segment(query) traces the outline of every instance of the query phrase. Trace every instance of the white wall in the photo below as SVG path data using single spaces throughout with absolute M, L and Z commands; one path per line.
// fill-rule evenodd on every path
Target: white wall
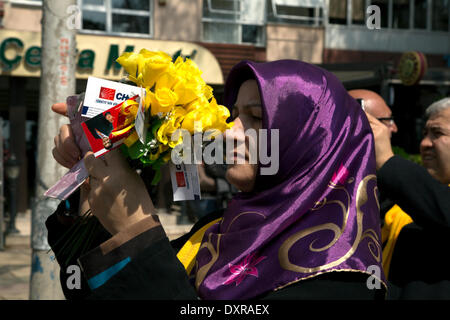
M 356 26 L 352 27 L 328 24 L 326 28 L 325 35 L 325 48 L 330 49 L 341 49 L 363 51 L 405 52 L 406 51 L 419 51 L 430 54 L 450 54 L 450 33 L 440 32 L 433 32 L 410 30 L 386 30 L 388 29 L 371 30 L 365 27 L 360 27 Z

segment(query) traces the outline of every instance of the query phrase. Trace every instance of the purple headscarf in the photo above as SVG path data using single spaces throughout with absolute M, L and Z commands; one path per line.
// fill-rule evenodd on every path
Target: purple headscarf
M 266 63 L 240 62 L 231 70 L 225 86 L 225 105 L 230 108 L 235 102 L 241 84 L 248 79 L 256 79 L 261 97 L 263 116 L 262 127 L 266 129 L 279 129 L 279 171 L 274 175 L 262 175 L 258 172 L 255 192 L 239 194 L 233 198 L 224 214 L 222 221 L 210 227 L 205 234 L 197 256 L 196 285 L 199 296 L 204 299 L 249 299 L 299 281 L 332 271 L 347 271 L 369 273 L 368 266 L 377 265 L 381 274 L 381 282 L 385 281 L 381 265 L 380 226 L 373 137 L 367 118 L 355 100 L 348 95 L 344 87 L 331 73 L 309 64 L 291 59 Z M 268 155 L 272 148 L 268 142 Z

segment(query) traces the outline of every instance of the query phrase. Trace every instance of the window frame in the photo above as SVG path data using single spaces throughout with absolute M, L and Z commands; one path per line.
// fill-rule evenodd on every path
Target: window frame
M 37 1 L 29 0 L 10 0 L 9 2 L 13 5 L 31 6 L 36 7 L 41 7 L 43 3 L 42 0 L 35 0 Z
M 295 7 L 301 8 L 305 8 L 314 9 L 314 17 L 301 16 L 297 16 L 282 14 L 277 14 L 277 5 L 274 0 L 267 0 L 271 4 L 272 12 L 275 18 L 290 20 L 297 21 L 301 21 L 314 22 L 310 26 L 316 27 L 320 27 L 325 25 L 328 18 L 326 15 L 327 9 L 327 1 L 323 0 L 323 6 L 315 6 L 299 5 Z M 320 16 L 320 9 L 322 9 L 322 16 Z M 267 19 L 267 22 L 273 22 L 271 21 Z M 278 21 L 273 23 L 279 23 Z M 285 23 L 288 24 L 290 23 Z
M 250 45 L 258 47 L 264 47 L 266 44 L 266 32 L 265 28 L 267 21 L 267 7 L 264 11 L 264 19 L 260 22 L 252 22 L 242 21 L 240 17 L 241 9 L 238 11 L 215 9 L 213 8 L 211 0 L 202 0 L 207 3 L 209 12 L 213 13 L 235 15 L 239 15 L 239 18 L 234 20 L 230 19 L 218 18 L 205 17 L 202 12 L 201 27 L 201 33 L 202 41 L 208 43 L 218 43 L 229 44 L 246 45 Z M 204 34 L 204 23 L 214 23 L 229 24 L 234 25 L 238 27 L 238 32 L 239 38 L 237 42 L 218 42 L 213 40 L 209 40 L 205 39 Z M 255 26 L 259 27 L 261 31 L 261 42 L 243 42 L 243 34 L 242 30 L 244 25 Z M 266 8 L 267 0 L 260 0 Z M 233 0 L 238 3 L 240 8 L 242 0 Z
M 444 34 L 450 33 L 450 9 L 449 7 L 448 20 L 448 31 L 438 30 L 432 30 L 433 8 L 433 0 L 427 0 L 426 28 L 415 28 L 414 26 L 416 9 L 415 11 L 415 4 L 414 0 L 409 0 L 409 24 L 408 28 L 393 28 L 393 18 L 394 0 L 388 0 L 388 20 L 387 27 L 381 29 L 392 31 L 415 32 L 431 32 L 437 34 L 437 33 Z M 366 28 L 366 25 L 353 24 L 352 19 L 353 9 L 352 0 L 347 0 L 347 11 L 346 24 L 331 23 L 328 14 L 326 17 L 326 23 L 335 26 L 347 27 L 354 28 Z M 366 8 L 373 2 L 370 0 L 365 0 Z M 329 10 L 330 1 L 327 0 L 327 9 Z
M 149 0 L 149 10 L 141 10 L 117 8 L 112 8 L 112 0 L 103 0 L 105 5 L 100 5 L 84 4 L 82 0 L 77 0 L 77 5 L 79 6 L 81 15 L 81 27 L 78 33 L 85 34 L 105 35 L 112 36 L 118 36 L 142 38 L 154 38 L 154 0 Z M 144 16 L 149 18 L 149 33 L 121 32 L 116 32 L 112 31 L 113 24 L 112 22 L 113 18 L 113 14 L 119 14 L 131 16 Z M 86 10 L 96 12 L 101 12 L 106 14 L 106 22 L 105 26 L 106 30 L 95 30 L 83 29 L 83 10 Z

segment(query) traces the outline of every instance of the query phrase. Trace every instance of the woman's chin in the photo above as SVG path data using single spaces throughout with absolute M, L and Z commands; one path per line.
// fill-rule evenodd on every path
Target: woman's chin
M 234 186 L 239 190 L 243 192 L 249 192 L 253 190 L 256 176 L 252 170 L 248 170 L 251 168 L 241 168 L 237 165 L 233 165 L 228 168 L 225 177 L 228 182 Z

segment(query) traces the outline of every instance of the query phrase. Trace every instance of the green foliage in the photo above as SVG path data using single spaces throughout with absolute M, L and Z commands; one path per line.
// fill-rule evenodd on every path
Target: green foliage
M 421 154 L 410 154 L 406 152 L 403 148 L 397 146 L 393 146 L 393 150 L 394 154 L 402 157 L 417 164 L 422 165 L 422 161 L 420 155 Z

